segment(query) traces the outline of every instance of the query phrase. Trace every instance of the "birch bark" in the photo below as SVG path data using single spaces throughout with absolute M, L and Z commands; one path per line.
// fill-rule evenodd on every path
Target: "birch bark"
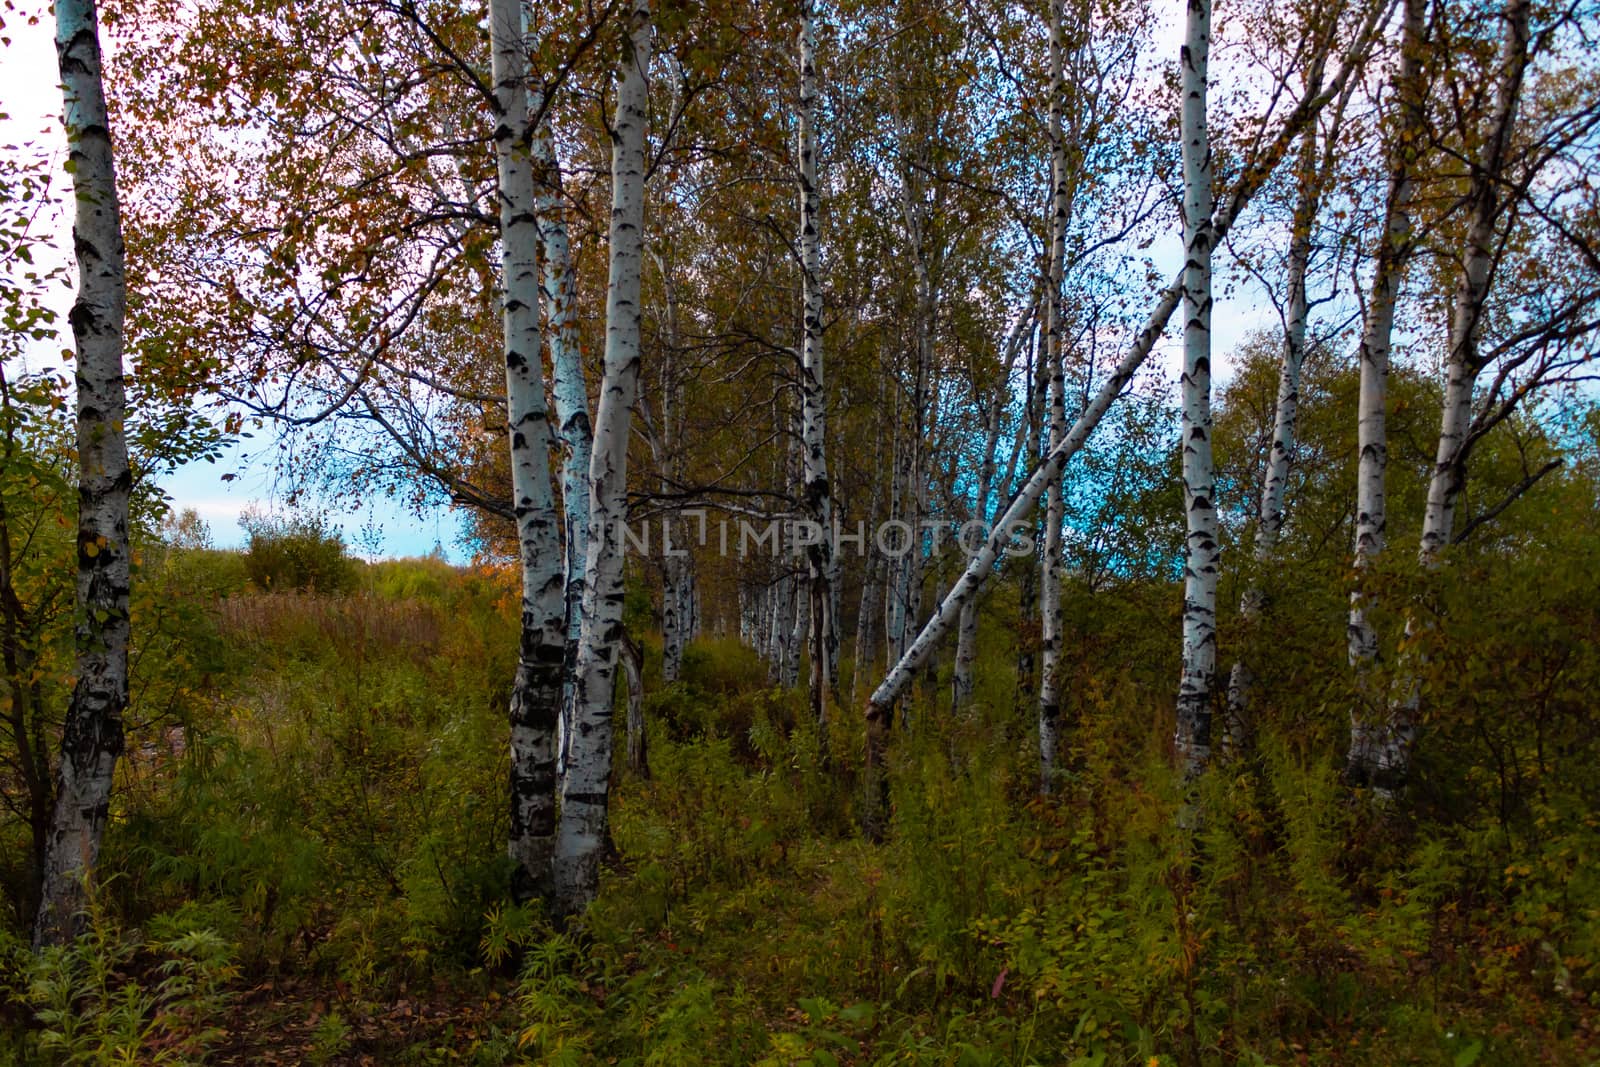
M 835 567 L 832 551 L 832 499 L 826 461 L 826 399 L 822 329 L 822 294 L 818 224 L 821 199 L 817 183 L 817 101 L 815 0 L 800 0 L 798 42 L 800 78 L 798 154 L 799 234 L 802 274 L 802 361 L 801 372 L 803 472 L 802 495 L 807 514 L 823 533 L 819 543 L 807 547 L 811 658 L 810 695 L 813 716 L 819 724 L 826 722 L 825 686 L 834 678 L 838 644 L 832 589 Z
M 1024 338 L 1033 326 L 1032 309 L 1012 328 L 1003 346 L 1004 355 L 1000 376 L 1001 386 L 994 389 L 986 414 L 983 458 L 981 462 L 973 520 L 985 523 L 989 521 L 997 469 L 997 453 L 1006 401 L 1010 394 L 1012 371 Z M 976 657 L 977 623 L 977 603 L 974 599 L 963 606 L 958 623 L 957 648 L 952 679 L 952 707 L 957 710 L 970 700 L 973 692 L 973 667 Z M 1016 452 L 1014 448 L 1011 459 L 1014 466 Z
M 1451 539 L 1457 503 L 1465 484 L 1474 388 L 1482 365 L 1478 343 L 1497 256 L 1495 227 L 1502 213 L 1506 166 L 1515 129 L 1529 53 L 1531 0 L 1510 0 L 1502 15 L 1504 23 L 1493 107 L 1478 158 L 1474 162 L 1468 197 L 1470 216 L 1461 257 L 1461 270 L 1453 303 L 1444 399 L 1436 459 L 1430 479 L 1418 560 L 1425 571 L 1436 570 Z M 1421 700 L 1420 672 L 1426 657 L 1416 646 L 1427 625 L 1412 612 L 1406 623 L 1407 647 L 1412 650 L 1396 682 L 1396 691 L 1382 735 L 1366 746 L 1373 755 L 1369 779 L 1380 795 L 1393 795 L 1408 780 Z
M 81 929 L 86 886 L 94 871 L 108 818 L 116 763 L 124 748 L 123 715 L 128 701 L 129 599 L 130 570 L 128 524 L 131 479 L 125 429 L 127 410 L 123 373 L 123 335 L 126 301 L 124 250 L 112 144 L 105 101 L 95 0 L 60 0 L 56 5 L 56 45 L 74 190 L 73 234 L 79 289 L 69 315 L 76 351 L 76 428 L 79 474 L 76 605 L 76 679 L 66 715 L 53 809 L 45 843 L 40 905 L 34 928 L 35 947 L 63 944 Z
M 571 265 L 570 246 L 563 205 L 561 169 L 547 120 L 533 132 L 532 154 L 536 175 L 536 212 L 541 234 L 543 257 L 542 294 L 552 372 L 557 441 L 562 449 L 561 492 L 564 555 L 566 636 L 561 707 L 558 729 L 558 765 L 564 765 L 565 751 L 570 736 L 587 551 L 589 495 L 588 477 L 592 451 L 592 430 L 578 334 L 575 275 Z M 534 96 L 535 111 L 543 103 Z
M 1051 71 L 1049 118 L 1051 193 L 1049 232 L 1048 286 L 1046 297 L 1046 360 L 1048 379 L 1048 451 L 1056 450 L 1066 433 L 1062 287 L 1065 262 L 1068 201 L 1066 144 L 1062 116 L 1064 86 L 1061 0 L 1051 0 L 1049 36 Z M 1058 669 L 1062 638 L 1061 579 L 1064 502 L 1062 480 L 1059 476 L 1048 485 L 1041 571 L 1041 622 L 1042 668 L 1038 700 L 1039 792 L 1047 796 L 1052 790 L 1059 736 L 1060 697 Z
M 549 468 L 551 437 L 543 377 L 539 312 L 539 229 L 531 144 L 524 13 L 520 0 L 490 0 L 492 70 L 497 111 L 495 132 L 502 256 L 502 312 L 511 477 L 521 576 L 521 624 L 518 662 L 510 700 L 509 853 L 515 864 L 513 883 L 515 896 L 526 900 L 545 886 L 555 831 L 555 745 L 566 655 L 566 600 L 558 521 Z
M 1415 185 L 1413 173 L 1423 132 L 1422 50 L 1428 0 L 1405 0 L 1400 57 L 1393 83 L 1398 112 L 1390 148 L 1390 171 L 1383 226 L 1359 351 L 1360 377 L 1358 405 L 1358 477 L 1354 560 L 1355 583 L 1351 593 L 1347 637 L 1348 658 L 1356 679 L 1357 703 L 1351 709 L 1351 733 L 1346 776 L 1359 785 L 1368 782 L 1377 768 L 1377 747 L 1385 731 L 1386 700 L 1372 673 L 1379 657 L 1379 638 L 1370 618 L 1372 603 L 1367 576 L 1386 546 L 1387 386 L 1395 308 L 1411 251 L 1411 202 Z
M 1204 770 L 1210 759 L 1211 705 L 1216 653 L 1216 594 L 1220 551 L 1214 493 L 1210 400 L 1211 364 L 1211 267 L 1214 244 L 1210 154 L 1207 124 L 1207 78 L 1211 14 L 1210 0 L 1188 0 L 1186 37 L 1181 54 L 1182 111 L 1181 116 L 1186 262 L 1183 275 L 1184 361 L 1182 380 L 1182 472 L 1187 529 L 1182 636 L 1182 670 L 1177 703 L 1176 751 L 1186 776 L 1193 777 Z
M 606 840 L 613 735 L 612 704 L 623 611 L 623 530 L 626 502 L 627 451 L 632 408 L 636 398 L 640 358 L 640 308 L 644 213 L 645 141 L 652 20 L 649 0 L 634 0 L 626 27 L 612 135 L 612 195 L 604 368 L 590 472 L 590 523 L 580 645 L 577 658 L 574 733 L 561 795 L 560 819 L 552 865 L 552 905 L 558 913 L 573 913 L 587 905 L 597 890 L 601 852 Z

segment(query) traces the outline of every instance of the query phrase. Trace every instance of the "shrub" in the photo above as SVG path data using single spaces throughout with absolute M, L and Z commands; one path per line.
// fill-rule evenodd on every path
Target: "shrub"
M 245 557 L 245 570 L 250 582 L 260 589 L 269 591 L 297 589 L 326 594 L 344 592 L 355 585 L 356 573 L 354 562 L 347 557 L 342 535 L 321 515 L 280 517 L 247 510 L 239 520 L 249 539 Z

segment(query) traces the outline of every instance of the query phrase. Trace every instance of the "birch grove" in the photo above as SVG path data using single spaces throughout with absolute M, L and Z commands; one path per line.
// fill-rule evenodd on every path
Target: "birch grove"
M 1568 543 L 1559 521 L 1584 507 L 1600 314 L 1600 218 L 1592 179 L 1600 119 L 1584 15 L 1508 0 L 1491 10 L 1427 0 L 1339 0 L 1311 10 L 1232 1 L 1057 0 L 1031 11 L 983 0 L 947 8 L 754 2 L 566 8 L 493 0 L 483 10 L 366 3 L 324 10 L 297 0 L 204 0 L 162 19 L 118 3 L 108 114 L 93 3 L 56 7 L 75 197 L 77 445 L 64 460 L 81 481 L 75 669 L 35 677 L 21 590 L 55 604 L 12 564 L 17 492 L 0 496 L 0 624 L 8 693 L 73 678 L 64 716 L 35 729 L 45 691 L 0 707 L 0 749 L 60 739 L 55 790 L 0 788 L 49 816 L 35 940 L 54 945 L 76 933 L 113 804 L 125 709 L 141 702 L 133 547 L 165 506 L 137 443 L 164 435 L 164 402 L 214 422 L 213 458 L 235 447 L 274 472 L 274 505 L 292 517 L 328 502 L 434 522 L 440 550 L 500 599 L 470 622 L 501 665 L 473 691 L 498 709 L 495 819 L 458 816 L 497 842 L 496 864 L 432 855 L 455 925 L 497 952 L 517 922 L 620 921 L 604 885 L 661 876 L 660 930 L 689 908 L 695 873 L 644 856 L 683 807 L 685 774 L 762 785 L 699 791 L 705 833 L 671 832 L 686 850 L 725 837 L 730 867 L 790 864 L 789 823 L 875 844 L 958 822 L 942 799 L 992 783 L 996 803 L 1054 825 L 1132 791 L 1183 824 L 1223 802 L 1200 783 L 1215 762 L 1277 806 L 1292 792 L 1282 760 L 1343 763 L 1342 793 L 1386 802 L 1351 819 L 1400 809 L 1414 779 L 1447 792 L 1455 775 L 1418 758 L 1439 692 L 1459 698 L 1440 734 L 1462 746 L 1464 673 L 1487 692 L 1522 662 L 1462 659 L 1471 643 L 1500 647 L 1472 583 Z M 478 737 L 420 688 L 361 706 L 388 727 L 434 731 L 398 756 L 419 766 Z M 1500 761 L 1505 821 L 1547 754 L 1471 718 Z M 414 610 L 418 665 L 459 652 L 455 602 Z M 359 822 L 440 803 L 446 787 L 417 769 L 415 796 L 347 806 Z M 0 433 L 44 441 L 48 418 L 10 415 L 19 371 L 5 348 Z M 139 731 L 200 727 L 160 709 L 129 720 L 144 775 L 170 775 Z M 372 851 L 372 884 L 403 897 L 424 863 Z M 718 822 L 722 802 L 795 797 L 794 818 Z M 355 610 L 293 583 L 267 589 L 282 610 Z M 352 602 L 388 593 L 386 565 L 370 559 L 340 589 Z M 119 203 L 129 208 L 131 298 L 124 293 Z M 1207 857 L 1172 883 L 1181 899 L 1208 877 Z M 226 589 L 205 604 L 242 631 Z

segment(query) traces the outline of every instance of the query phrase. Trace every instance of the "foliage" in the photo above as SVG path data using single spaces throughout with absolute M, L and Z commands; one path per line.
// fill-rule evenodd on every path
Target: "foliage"
M 145 939 L 123 933 L 103 911 L 95 907 L 88 931 L 74 942 L 33 954 L 20 945 L 12 947 L 6 994 L 30 1008 L 36 1030 L 23 1036 L 22 1055 L 27 1062 L 53 1065 L 198 1064 L 223 1033 L 216 1025 L 229 999 L 228 987 L 238 975 L 233 945 L 210 929 L 189 925 L 187 910 L 154 918 Z
M 559 932 L 535 908 L 508 904 L 502 844 L 503 692 L 515 630 L 515 587 L 506 575 L 415 560 L 375 565 L 357 598 L 250 593 L 211 603 L 180 646 L 212 633 L 218 683 L 195 694 L 181 749 L 143 759 L 106 845 L 103 916 L 89 940 L 53 959 L 38 1002 L 18 992 L 14 1048 L 36 1048 L 52 1028 L 78 1049 L 137 1038 L 198 1050 L 235 965 L 244 983 L 297 976 L 315 992 L 282 1003 L 283 1022 L 217 1039 L 260 1050 L 294 1039 L 304 1059 L 368 1053 L 385 1062 L 891 1063 L 1406 1062 L 1575 1062 L 1590 1054 L 1600 980 L 1600 914 L 1584 858 L 1600 848 L 1584 694 L 1600 679 L 1586 636 L 1600 623 L 1588 490 L 1563 481 L 1544 500 L 1568 518 L 1529 511 L 1522 528 L 1572 565 L 1540 568 L 1491 539 L 1439 579 L 1440 631 L 1417 816 L 1401 824 L 1349 802 L 1322 739 L 1339 737 L 1342 663 L 1311 642 L 1277 646 L 1301 684 L 1277 690 L 1258 764 L 1212 777 L 1202 794 L 1204 833 L 1191 841 L 1175 823 L 1181 790 L 1167 765 L 1164 699 L 1173 653 L 1154 637 L 1175 611 L 1161 583 L 1116 582 L 1069 597 L 1086 652 L 1075 673 L 1068 759 L 1056 800 L 1032 801 L 1033 734 L 1013 708 L 1005 583 L 980 635 L 979 695 L 959 717 L 942 710 L 944 682 L 929 685 L 891 751 L 894 821 L 888 845 L 868 846 L 853 830 L 860 743 L 856 725 L 836 715 L 827 773 L 801 698 L 768 689 L 764 666 L 734 643 L 692 645 L 680 683 L 651 692 L 652 777 L 622 780 L 612 826 L 621 861 L 585 918 Z M 1465 571 L 1500 607 L 1488 615 L 1454 609 L 1455 574 Z M 70 985 L 102 1007 L 65 1030 L 53 1021 Z M 1471 645 L 1486 666 L 1502 656 L 1527 668 L 1481 675 L 1449 650 Z M 420 1001 L 428 1008 L 374 1030 L 373 1014 Z M 475 1022 L 457 1020 L 447 987 L 477 1004 Z M 1094 649 L 1143 648 L 1149 649 L 1114 662 Z M 204 944 L 178 942 L 192 930 L 216 930 Z M 192 973 L 192 993 L 162 982 Z M 1520 708 L 1516 726 L 1488 712 Z M 30 963 L 11 982 L 26 991 Z
M 356 574 L 354 564 L 347 556 L 342 534 L 331 526 L 324 515 L 275 516 L 247 510 L 239 521 L 246 534 L 245 571 L 251 583 L 260 590 L 304 590 L 325 594 L 341 593 L 354 586 Z

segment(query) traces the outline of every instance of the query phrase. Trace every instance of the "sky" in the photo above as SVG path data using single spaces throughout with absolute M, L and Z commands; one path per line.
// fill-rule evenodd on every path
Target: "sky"
M 60 123 L 61 99 L 53 40 L 54 26 L 45 3 L 35 0 L 17 6 L 38 16 L 37 24 L 28 25 L 26 14 L 6 13 L 3 34 L 11 43 L 0 45 L 0 148 L 29 142 L 49 147 L 59 162 L 65 158 L 65 140 Z M 261 511 L 283 510 L 274 496 L 270 459 L 252 462 L 237 445 L 228 449 L 216 463 L 192 462 L 159 481 L 177 511 L 192 507 L 208 524 L 217 547 L 240 547 L 246 539 L 237 519 L 248 507 Z M 450 559 L 460 563 L 467 553 L 458 542 L 462 528 L 461 515 L 444 508 L 420 517 L 389 500 L 376 500 L 357 511 L 342 510 L 337 502 L 327 501 L 328 518 L 343 530 L 346 542 L 358 554 L 389 558 L 427 554 L 439 545 Z M 39 344 L 25 359 L 32 369 L 61 364 L 57 353 L 71 338 Z M 70 245 L 70 220 L 63 210 L 51 221 L 57 257 L 64 257 Z M 52 303 L 63 331 L 73 291 L 63 286 Z M 370 553 L 361 535 L 363 526 L 381 527 L 382 539 Z
M 7 14 L 4 34 L 11 42 L 0 47 L 0 147 L 28 142 L 49 146 L 63 159 L 66 150 L 59 120 L 61 101 L 55 62 L 52 22 L 42 1 L 18 5 L 40 16 L 36 24 L 28 25 L 25 15 Z M 221 547 L 241 546 L 245 536 L 237 521 L 243 510 L 281 510 L 273 492 L 274 476 L 270 458 L 253 461 L 235 444 L 215 463 L 196 462 L 185 466 L 160 481 L 175 509 L 193 508 L 210 526 L 214 543 Z M 336 501 L 323 502 L 329 518 L 344 531 L 347 544 L 360 546 L 362 527 L 380 527 L 381 540 L 369 554 L 386 557 L 426 554 L 438 546 L 458 562 L 465 554 L 459 542 L 463 516 L 442 507 L 420 517 L 390 500 L 369 501 L 358 511 L 342 510 Z M 1216 373 L 1219 384 L 1228 379 L 1228 353 L 1253 330 L 1273 327 L 1277 318 L 1259 289 L 1247 282 L 1228 295 L 1219 291 L 1213 319 Z M 1181 364 L 1181 332 L 1170 327 L 1152 362 L 1152 372 L 1175 383 Z M 1165 2 L 1155 46 L 1175 52 L 1182 35 L 1183 3 Z M 1182 261 L 1181 241 L 1176 233 L 1153 250 L 1158 264 L 1175 271 Z M 70 246 L 70 221 L 62 211 L 52 222 L 59 256 Z M 46 342 L 29 363 L 60 365 L 56 354 L 63 342 Z M 56 305 L 63 327 L 72 292 L 64 287 L 58 291 Z

